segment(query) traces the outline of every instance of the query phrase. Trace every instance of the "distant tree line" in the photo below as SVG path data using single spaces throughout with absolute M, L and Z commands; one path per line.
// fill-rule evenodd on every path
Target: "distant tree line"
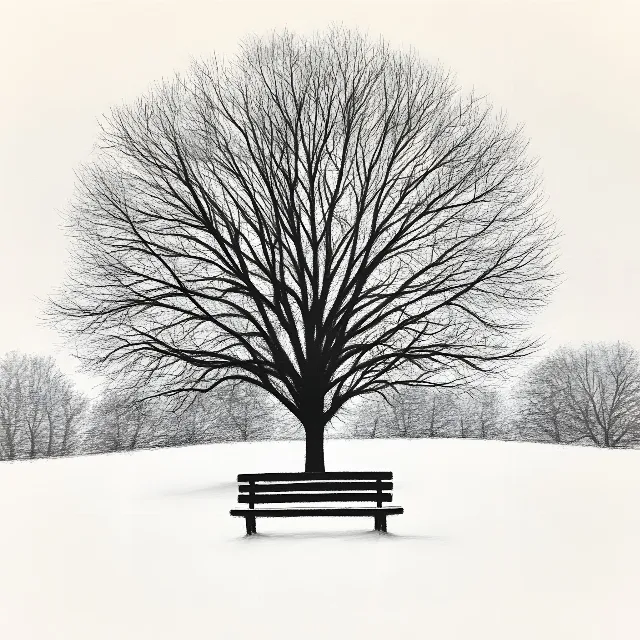
M 430 389 L 409 387 L 400 390 L 387 398 L 374 398 L 363 402 L 354 413 L 351 429 L 351 436 L 362 438 L 443 438 L 447 437 L 497 439 L 509 439 L 513 436 L 504 406 L 504 400 L 497 391 L 488 389 Z
M 181 405 L 163 397 L 144 399 L 140 394 L 112 391 L 105 392 L 95 402 L 89 415 L 85 439 L 87 452 L 106 452 L 155 447 L 182 446 L 218 442 L 275 439 L 286 439 L 300 435 L 296 426 L 267 394 L 247 385 L 237 385 L 189 398 Z
M 145 448 L 190 445 L 226 441 L 242 441 L 274 438 L 283 439 L 302 437 L 303 432 L 267 394 L 247 385 L 237 385 L 188 398 L 181 404 L 164 397 L 145 399 L 140 391 L 105 390 L 92 401 L 75 387 L 71 380 L 58 367 L 53 358 L 12 352 L 0 357 L 0 460 L 23 459 L 121 451 Z
M 609 448 L 628 448 L 640 445 L 640 362 L 637 351 L 624 343 L 588 344 L 578 348 L 561 348 L 547 356 L 529 370 L 508 394 L 489 388 L 441 389 L 405 388 L 390 396 L 366 401 L 356 410 L 351 433 L 356 437 L 408 438 L 443 437 L 501 439 L 587 445 Z
M 560 348 L 530 368 L 509 394 L 495 388 L 423 388 L 403 387 L 385 397 L 371 396 L 351 408 L 333 432 L 334 437 L 377 438 L 469 438 L 534 441 L 616 448 L 637 447 L 640 443 L 640 359 L 637 351 L 625 344 L 587 344 L 580 348 Z M 304 429 L 278 403 L 256 387 L 238 384 L 186 398 L 182 404 L 164 396 L 145 400 L 141 393 L 107 390 L 91 402 L 77 389 L 52 358 L 11 352 L 0 358 L 0 460 L 62 456 L 231 441 L 304 438 Z

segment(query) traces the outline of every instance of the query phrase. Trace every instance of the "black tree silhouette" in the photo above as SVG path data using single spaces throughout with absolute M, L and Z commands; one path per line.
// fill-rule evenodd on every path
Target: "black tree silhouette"
M 543 207 L 541 186 L 519 129 L 514 130 L 482 99 L 461 94 L 447 73 L 420 60 L 413 52 L 398 53 L 359 34 L 337 29 L 308 40 L 286 33 L 246 42 L 234 61 L 195 63 L 187 75 L 161 85 L 133 105 L 117 109 L 104 121 L 97 159 L 83 169 L 69 225 L 75 240 L 75 267 L 54 307 L 54 316 L 82 345 L 91 369 L 146 386 L 149 393 L 206 392 L 231 381 L 257 385 L 277 398 L 302 424 L 306 433 L 306 471 L 324 471 L 323 437 L 326 425 L 350 399 L 404 385 L 443 385 L 456 383 L 480 371 L 496 371 L 504 362 L 530 352 L 536 342 L 527 337 L 529 311 L 545 302 L 552 283 L 553 226 Z

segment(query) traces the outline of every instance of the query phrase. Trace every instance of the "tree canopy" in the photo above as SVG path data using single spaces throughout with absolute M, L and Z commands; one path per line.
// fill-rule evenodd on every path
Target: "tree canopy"
M 484 100 L 459 91 L 450 74 L 421 60 L 415 52 L 397 52 L 384 43 L 341 28 L 306 39 L 287 32 L 246 41 L 234 59 L 196 62 L 186 74 L 159 85 L 135 103 L 117 108 L 104 120 L 96 157 L 83 170 L 69 225 L 75 239 L 73 272 L 55 306 L 93 370 L 130 380 L 154 393 L 206 392 L 224 383 L 246 383 L 265 389 L 299 419 L 307 433 L 307 470 L 323 470 L 322 433 L 327 422 L 352 398 L 373 393 L 383 394 L 398 385 L 448 385 L 530 352 L 536 343 L 528 334 L 530 312 L 546 302 L 553 280 L 553 229 L 534 162 L 528 156 L 526 139 Z

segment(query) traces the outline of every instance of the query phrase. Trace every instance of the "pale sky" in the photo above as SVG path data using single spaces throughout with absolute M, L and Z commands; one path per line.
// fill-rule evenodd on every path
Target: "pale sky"
M 74 372 L 73 359 L 63 350 L 55 332 L 40 325 L 41 303 L 63 279 L 67 245 L 59 218 L 74 190 L 74 169 L 87 160 L 97 136 L 97 119 L 113 105 L 134 99 L 154 81 L 185 69 L 192 57 L 232 53 L 240 39 L 251 33 L 263 34 L 274 28 L 308 32 L 339 22 L 384 37 L 397 47 L 414 46 L 425 58 L 453 69 L 462 87 L 486 94 L 494 105 L 506 111 L 512 124 L 524 123 L 533 154 L 539 157 L 551 209 L 562 233 L 559 264 L 565 280 L 534 326 L 550 347 L 593 340 L 625 340 L 640 348 L 640 208 L 637 188 L 640 176 L 640 2 L 619 0 L 566 2 L 513 0 L 419 1 L 305 1 L 87 0 L 4 0 L 0 17 L 0 267 L 2 290 L 0 298 L 0 354 L 13 349 L 56 355 L 65 371 Z M 90 383 L 85 377 L 77 380 L 87 391 Z

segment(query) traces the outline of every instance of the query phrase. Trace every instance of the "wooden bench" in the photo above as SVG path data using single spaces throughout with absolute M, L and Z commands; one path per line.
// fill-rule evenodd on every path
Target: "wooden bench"
M 244 474 L 238 475 L 239 490 L 238 503 L 248 504 L 248 508 L 230 510 L 231 515 L 245 518 L 247 536 L 256 533 L 256 518 L 265 517 L 373 516 L 376 531 L 387 531 L 386 519 L 388 515 L 403 514 L 403 508 L 398 506 L 383 506 L 383 503 L 392 501 L 393 477 L 392 472 L 323 472 L 321 473 L 278 473 Z M 376 506 L 332 506 L 256 508 L 256 505 L 291 503 L 299 504 L 310 503 L 354 503 L 352 502 L 376 503 Z

